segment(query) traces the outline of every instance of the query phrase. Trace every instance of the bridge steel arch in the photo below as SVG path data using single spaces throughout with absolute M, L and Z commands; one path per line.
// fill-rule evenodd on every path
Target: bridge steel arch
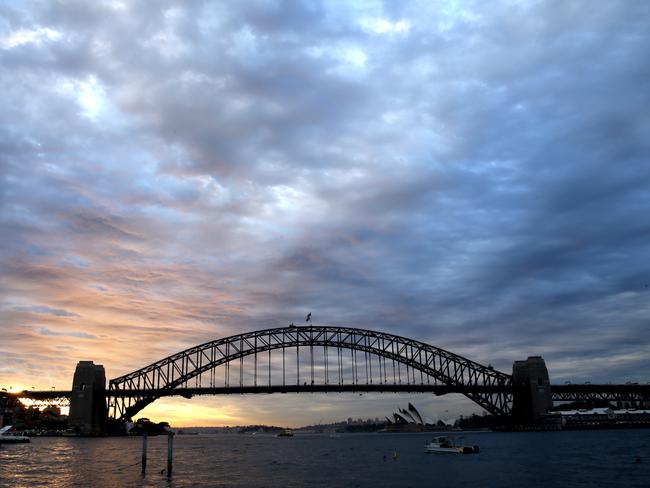
M 341 350 L 351 350 L 355 359 L 357 352 L 379 357 L 380 385 L 373 385 L 375 391 L 395 391 L 395 381 L 387 382 L 386 359 L 420 372 L 420 382 L 448 385 L 452 390 L 461 392 L 493 415 L 503 416 L 512 414 L 512 377 L 448 351 L 422 342 L 391 334 L 356 328 L 312 325 L 301 327 L 292 326 L 262 330 L 230 336 L 199 345 L 174 354 L 131 373 L 110 380 L 107 395 L 109 399 L 109 414 L 117 420 L 129 420 L 141 410 L 158 398 L 172 394 L 170 390 L 186 388 L 190 380 L 200 381 L 201 375 L 223 365 L 227 368 L 234 360 L 242 361 L 244 357 L 253 355 L 255 359 L 255 384 L 257 388 L 257 355 L 268 351 L 270 372 L 270 351 L 278 349 L 294 349 L 298 355 L 301 348 L 309 348 L 312 355 L 311 372 L 312 385 L 305 384 L 304 391 L 313 391 L 313 347 L 322 347 L 327 354 L 328 348 L 337 348 L 341 359 Z M 348 388 L 354 389 L 357 384 L 360 392 L 363 386 L 373 381 L 372 373 L 364 383 L 353 373 Z M 300 368 L 299 361 L 296 374 L 297 382 L 292 391 L 302 391 L 299 376 Z M 269 392 L 278 390 L 260 388 L 257 392 Z M 383 383 L 381 376 L 382 358 L 384 362 Z M 338 385 L 345 381 L 339 376 Z M 272 379 L 269 372 L 269 388 Z

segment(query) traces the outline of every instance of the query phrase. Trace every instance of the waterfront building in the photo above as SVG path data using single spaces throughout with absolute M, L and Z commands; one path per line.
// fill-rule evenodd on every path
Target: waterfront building
M 590 409 L 578 409 L 552 412 L 544 417 L 543 424 L 547 429 L 578 429 L 601 428 L 644 427 L 650 427 L 650 409 L 615 409 L 611 407 L 594 408 Z

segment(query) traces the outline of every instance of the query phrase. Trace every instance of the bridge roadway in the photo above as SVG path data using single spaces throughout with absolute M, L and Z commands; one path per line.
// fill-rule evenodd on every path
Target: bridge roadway
M 154 395 L 158 397 L 179 396 L 187 398 L 204 395 L 246 394 L 299 393 L 340 393 L 344 392 L 367 393 L 377 392 L 390 393 L 431 393 L 437 395 L 443 395 L 453 393 L 465 394 L 470 393 L 513 393 L 513 386 L 490 386 L 476 385 L 472 386 L 412 384 L 331 384 L 327 385 L 317 384 L 300 385 L 206 387 L 162 389 L 147 389 L 105 390 L 106 398 L 136 398 L 146 395 Z M 650 384 L 567 384 L 563 385 L 551 385 L 553 402 L 606 400 L 611 401 L 650 401 Z M 70 400 L 72 392 L 60 390 L 26 390 L 21 392 L 11 393 L 2 392 L 2 396 L 7 395 L 38 401 Z

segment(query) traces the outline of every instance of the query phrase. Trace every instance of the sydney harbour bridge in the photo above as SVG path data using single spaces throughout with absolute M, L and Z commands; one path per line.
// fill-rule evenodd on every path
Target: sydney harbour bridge
M 118 421 L 130 420 L 158 398 L 170 396 L 190 397 L 197 395 L 342 392 L 390 392 L 446 394 L 461 393 L 491 414 L 507 421 L 526 423 L 534 422 L 558 401 L 590 401 L 597 400 L 643 402 L 650 400 L 650 385 L 633 385 L 551 384 L 543 359 L 538 356 L 514 362 L 512 374 L 505 373 L 429 344 L 387 333 L 356 328 L 310 325 L 292 326 L 249 332 L 219 339 L 184 350 L 125 375 L 110 380 L 106 389 L 104 367 L 87 360 L 77 364 L 71 391 L 23 391 L 14 396 L 40 401 L 70 400 L 70 420 L 81 434 L 101 433 L 108 418 Z

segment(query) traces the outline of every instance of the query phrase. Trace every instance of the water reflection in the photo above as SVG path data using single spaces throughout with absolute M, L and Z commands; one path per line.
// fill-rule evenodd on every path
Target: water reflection
M 481 453 L 474 456 L 438 456 L 424 453 L 423 444 L 431 436 L 424 434 L 400 435 L 344 435 L 336 437 L 313 435 L 298 435 L 289 439 L 260 435 L 177 436 L 175 440 L 174 474 L 172 481 L 166 478 L 166 437 L 149 438 L 147 476 L 140 475 L 141 438 L 78 439 L 74 438 L 34 438 L 31 444 L 4 445 L 0 450 L 0 487 L 155 487 L 218 486 L 241 487 L 361 486 L 384 487 L 471 484 L 478 486 L 518 487 L 523 486 L 646 486 L 650 475 L 650 435 L 648 431 L 608 431 L 603 432 L 573 432 L 465 435 L 465 443 L 481 445 Z M 641 463 L 635 463 L 637 457 L 643 458 Z M 399 453 L 394 461 L 392 451 Z

